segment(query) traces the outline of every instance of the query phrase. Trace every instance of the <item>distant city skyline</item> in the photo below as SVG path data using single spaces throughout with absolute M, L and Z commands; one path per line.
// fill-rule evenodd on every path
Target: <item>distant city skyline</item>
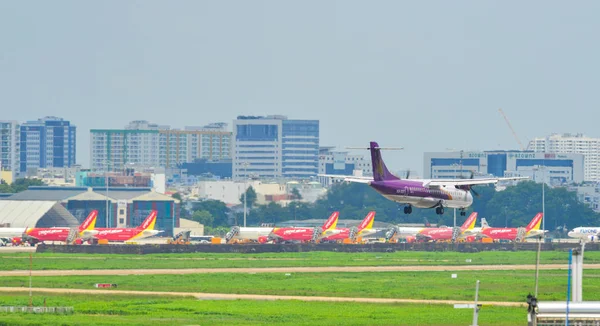
M 320 146 L 367 146 L 372 139 L 382 146 L 403 146 L 405 150 L 384 153 L 387 165 L 394 171 L 410 169 L 422 174 L 423 153 L 456 150 L 475 151 L 520 148 L 497 108 L 503 109 L 522 144 L 553 133 L 581 133 L 597 139 L 600 101 L 596 88 L 600 81 L 600 46 L 595 35 L 600 26 L 595 14 L 600 11 L 600 1 L 568 3 L 557 1 L 503 2 L 487 1 L 472 2 L 326 1 L 283 2 L 271 1 L 233 2 L 207 1 L 147 2 L 80 2 L 76 1 L 36 2 L 33 11 L 31 3 L 4 1 L 0 3 L 0 102 L 3 120 L 29 121 L 46 116 L 62 117 L 77 127 L 77 162 L 89 167 L 90 129 L 118 129 L 132 120 L 145 120 L 173 126 L 202 125 L 217 121 L 231 124 L 238 115 L 285 115 L 292 119 L 320 120 Z

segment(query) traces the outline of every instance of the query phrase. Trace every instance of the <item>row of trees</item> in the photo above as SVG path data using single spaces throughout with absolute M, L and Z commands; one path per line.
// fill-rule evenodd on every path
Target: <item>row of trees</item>
M 447 208 L 444 215 L 436 215 L 433 209 L 414 209 L 412 214 L 406 216 L 403 212 L 403 205 L 387 200 L 367 185 L 352 183 L 341 183 L 332 187 L 325 197 L 312 204 L 296 201 L 291 202 L 286 208 L 276 203 L 270 203 L 266 205 L 256 205 L 256 192 L 249 187 L 246 200 L 249 210 L 247 217 L 247 225 L 259 225 L 264 222 L 277 224 L 283 221 L 296 219 L 300 220 L 316 218 L 325 219 L 334 211 L 340 211 L 340 219 L 362 219 L 371 209 L 377 212 L 376 221 L 395 223 L 421 223 L 426 219 L 433 224 L 446 225 L 453 225 L 453 210 Z M 476 186 L 478 196 L 467 212 L 477 211 L 480 218 L 485 217 L 491 226 L 504 227 L 514 227 L 525 226 L 535 214 L 542 211 L 542 185 L 531 181 L 526 181 L 502 191 L 496 191 L 493 186 Z M 583 225 L 600 225 L 600 214 L 594 212 L 591 208 L 577 200 L 576 193 L 563 188 L 552 188 L 545 185 L 545 225 L 548 230 L 577 227 Z M 209 200 L 192 204 L 191 218 L 209 227 L 225 227 L 232 224 L 241 225 L 243 220 L 243 210 L 232 211 L 219 201 Z M 462 224 L 465 218 L 457 214 L 457 224 Z
M 0 193 L 17 193 L 28 189 L 29 186 L 47 186 L 44 182 L 39 179 L 22 178 L 20 179 L 16 179 L 11 185 L 7 184 L 3 179 L 0 183 Z

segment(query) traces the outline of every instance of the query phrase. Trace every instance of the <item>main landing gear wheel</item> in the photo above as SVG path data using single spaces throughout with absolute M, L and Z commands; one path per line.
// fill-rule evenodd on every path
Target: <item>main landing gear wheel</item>
M 461 210 L 460 214 L 461 216 L 465 216 L 466 214 L 467 213 L 463 210 Z
M 404 214 L 411 214 L 412 212 L 412 206 L 408 205 L 410 206 L 405 206 L 404 209 Z
M 444 214 L 444 210 L 443 206 L 438 206 L 440 207 L 436 207 L 436 214 L 440 215 Z

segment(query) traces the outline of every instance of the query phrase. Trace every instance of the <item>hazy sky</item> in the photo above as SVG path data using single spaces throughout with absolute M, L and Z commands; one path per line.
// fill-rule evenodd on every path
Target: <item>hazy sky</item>
M 599 138 L 600 98 L 600 26 L 598 1 L 154 1 L 0 1 L 0 119 L 26 121 L 52 114 L 69 120 L 78 127 L 77 162 L 89 164 L 89 128 L 121 128 L 132 120 L 143 119 L 180 128 L 222 121 L 231 124 L 237 115 L 283 114 L 296 119 L 320 119 L 321 145 L 348 146 L 367 146 L 370 140 L 378 140 L 381 146 L 404 146 L 404 151 L 383 154 L 392 171 L 409 168 L 422 172 L 423 151 L 465 150 L 518 149 L 518 145 L 497 108 L 503 108 L 522 142 L 554 132 L 580 132 Z

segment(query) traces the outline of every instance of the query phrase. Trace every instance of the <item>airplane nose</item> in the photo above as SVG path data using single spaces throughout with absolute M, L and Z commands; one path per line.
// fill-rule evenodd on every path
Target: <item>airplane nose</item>
M 568 232 L 568 236 L 570 237 L 574 237 L 574 232 Z

